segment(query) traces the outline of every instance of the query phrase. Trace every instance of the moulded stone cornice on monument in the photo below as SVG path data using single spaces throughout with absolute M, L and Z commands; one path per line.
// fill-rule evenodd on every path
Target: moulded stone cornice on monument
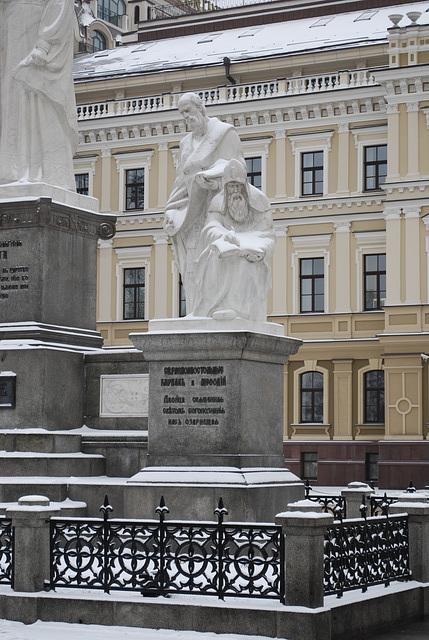
M 60 204 L 54 203 L 48 198 L 40 198 L 33 201 L 10 201 L 0 202 L 0 217 L 2 229 L 17 229 L 35 226 L 46 227 L 53 227 L 58 230 L 70 232 L 85 236 L 106 239 L 112 238 L 115 234 L 115 228 L 116 216 L 109 216 L 101 214 L 94 214 L 77 209 L 71 209 Z

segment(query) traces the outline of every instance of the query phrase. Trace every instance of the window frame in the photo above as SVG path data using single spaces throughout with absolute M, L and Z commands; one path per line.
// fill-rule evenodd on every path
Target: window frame
M 381 311 L 384 306 L 386 298 L 386 253 L 365 253 L 363 256 L 363 311 Z M 367 278 L 375 276 L 377 283 L 375 291 L 376 293 L 376 306 L 369 307 L 367 304 L 367 295 L 368 291 L 367 284 Z M 366 264 L 369 258 L 377 258 L 377 269 L 374 271 L 368 270 Z M 380 285 L 380 280 L 384 275 L 385 282 L 383 304 L 380 303 L 382 299 L 381 294 L 383 290 Z M 379 258 L 384 255 L 384 270 L 379 268 Z
M 301 479 L 316 481 L 318 480 L 318 451 L 301 451 L 300 460 L 300 465 Z M 305 472 L 309 465 L 314 465 L 316 470 L 315 475 L 311 475 Z M 313 459 L 310 459 L 310 456 L 313 456 Z
M 363 412 L 364 424 L 385 424 L 385 373 L 383 369 L 369 369 L 363 373 L 363 391 L 364 395 L 363 400 Z M 377 396 L 376 409 L 376 419 L 369 419 L 369 415 L 368 392 L 376 392 Z M 367 383 L 367 377 L 374 372 L 381 373 L 383 374 L 383 386 L 369 386 Z M 380 400 L 382 395 L 382 401 Z
M 257 188 L 262 191 L 262 159 L 261 155 L 254 155 L 250 156 L 246 156 L 245 159 L 247 170 L 247 178 L 249 183 Z M 251 162 L 251 169 L 254 169 L 253 165 L 255 161 L 259 161 L 260 168 L 259 171 L 249 170 L 248 162 Z M 256 181 L 261 184 L 255 184 L 254 177 L 259 177 L 259 180 Z
M 91 33 L 91 51 L 92 53 L 96 53 L 108 49 L 108 40 L 105 34 L 99 29 L 93 29 Z M 94 45 L 96 39 L 102 43 L 102 46 L 99 48 L 95 48 Z
M 299 424 L 323 424 L 324 408 L 324 376 L 322 372 L 315 370 L 311 370 L 302 372 L 299 377 L 299 400 L 300 398 L 299 408 L 300 417 Z M 304 376 L 309 376 L 311 375 L 313 379 L 316 374 L 320 378 L 322 383 L 321 387 L 315 386 L 303 387 L 303 380 Z M 310 407 L 311 411 L 311 419 L 304 419 L 303 414 L 303 410 L 304 406 L 303 399 L 304 394 L 311 396 L 311 404 L 306 406 L 306 408 Z M 314 419 L 318 411 L 320 414 L 320 407 L 321 409 L 321 419 Z M 316 403 L 316 396 L 320 398 L 322 402 Z
M 301 257 L 299 260 L 299 314 L 320 313 L 325 313 L 325 262 L 324 257 L 318 256 L 313 257 Z M 302 268 L 304 260 L 306 262 L 312 261 L 313 265 L 311 274 L 302 274 Z M 323 265 L 323 272 L 322 274 L 314 272 L 314 263 L 316 260 L 321 262 Z M 303 310 L 303 295 L 311 300 L 311 310 Z M 307 294 L 303 293 L 303 283 L 309 281 L 311 282 L 311 294 Z M 323 297 L 323 309 L 316 308 L 316 299 L 322 295 Z M 323 292 L 319 294 L 316 290 L 316 283 L 321 280 L 323 284 Z
M 383 144 L 365 144 L 363 148 L 363 192 L 379 191 L 383 189 L 382 184 L 384 184 L 387 178 L 387 143 Z M 371 162 L 367 160 L 367 153 L 369 149 L 376 149 L 376 160 Z M 386 159 L 383 161 L 377 159 L 378 153 L 378 149 L 382 148 L 382 147 L 386 149 Z M 380 183 L 380 178 L 379 171 L 380 167 L 385 165 L 386 173 L 384 181 Z M 369 166 L 374 166 L 376 175 L 370 177 L 367 175 Z M 368 180 L 375 178 L 376 183 L 376 187 L 368 187 Z
M 124 211 L 129 212 L 142 211 L 146 208 L 145 203 L 146 177 L 146 172 L 144 167 L 137 168 L 125 168 L 125 193 L 124 191 L 125 206 Z M 130 181 L 129 176 L 131 172 L 137 173 L 142 172 L 142 180 L 134 182 Z M 140 202 L 139 194 L 139 190 L 142 186 L 143 190 L 143 201 L 142 206 L 138 206 Z M 129 198 L 129 191 L 135 190 L 135 194 L 133 198 Z M 131 207 L 128 203 L 132 200 L 136 206 Z
M 74 172 L 76 187 L 76 193 L 80 194 L 81 195 L 89 196 L 89 172 Z M 78 187 L 77 180 L 78 178 L 82 178 L 85 177 L 86 179 L 86 189 L 82 189 L 82 187 Z
M 73 160 L 74 170 L 74 175 L 88 174 L 88 196 L 93 197 L 93 186 L 95 171 L 95 165 L 99 157 L 97 153 L 93 155 L 83 156 L 75 156 Z
M 122 295 L 123 301 L 122 320 L 146 320 L 145 309 L 146 287 L 146 276 L 145 267 L 128 267 L 123 268 L 122 272 L 123 278 L 123 293 Z M 126 274 L 131 271 L 136 272 L 140 271 L 143 272 L 143 284 L 137 282 L 129 283 L 126 282 Z M 126 318 L 126 307 L 128 303 L 126 294 L 127 291 L 133 291 L 133 301 L 134 315 Z M 140 303 L 138 299 L 140 290 L 143 290 L 143 316 L 137 315 L 136 312 Z
M 325 167 L 324 169 L 325 161 L 323 150 L 318 150 L 316 151 L 302 151 L 300 155 L 301 160 L 300 175 L 301 184 L 300 191 L 300 196 L 305 198 L 312 197 L 323 196 L 324 192 L 324 177 Z M 309 166 L 304 166 L 304 160 L 306 156 L 313 156 L 313 163 Z M 315 158 L 316 154 L 322 156 L 322 164 L 316 164 Z M 311 193 L 304 193 L 304 187 L 309 184 L 311 185 Z M 311 173 L 311 181 L 304 181 L 305 173 Z M 322 179 L 317 181 L 316 177 L 317 173 L 321 171 L 322 173 Z M 318 191 L 316 185 L 321 184 L 321 190 Z
M 331 150 L 331 140 L 336 130 L 333 129 L 318 131 L 312 131 L 304 133 L 289 133 L 288 138 L 292 146 L 292 152 L 295 158 L 295 198 L 302 198 L 307 199 L 312 197 L 317 198 L 329 195 L 329 153 Z M 301 192 L 302 184 L 301 176 L 302 158 L 302 154 L 309 152 L 323 152 L 323 193 L 312 196 L 311 195 L 303 196 Z
M 323 438 L 329 438 L 329 433 L 330 425 L 328 421 L 329 413 L 329 391 L 330 377 L 329 370 L 318 365 L 317 360 L 305 360 L 304 366 L 300 367 L 293 372 L 293 422 L 289 425 L 292 429 L 291 439 L 302 438 L 302 429 L 317 427 L 317 431 L 321 433 Z M 320 372 L 323 376 L 323 423 L 300 423 L 301 413 L 301 374 L 311 371 Z
M 146 321 L 149 319 L 150 287 L 150 260 L 152 249 L 152 245 L 137 247 L 115 247 L 114 250 L 116 258 L 116 320 L 124 322 Z M 124 269 L 129 268 L 145 268 L 145 289 L 144 312 L 144 320 L 125 320 L 123 317 L 124 303 L 124 291 L 123 287 L 124 279 Z
M 137 151 L 125 152 L 120 151 L 113 154 L 115 159 L 119 178 L 118 209 L 119 214 L 128 215 L 138 212 L 144 211 L 149 208 L 150 185 L 150 178 L 151 162 L 154 151 L 153 149 L 142 149 Z M 144 197 L 144 209 L 126 209 L 126 170 L 144 169 L 145 180 Z

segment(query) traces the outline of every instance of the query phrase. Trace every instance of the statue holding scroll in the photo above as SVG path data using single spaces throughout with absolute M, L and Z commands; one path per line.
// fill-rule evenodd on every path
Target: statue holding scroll
M 77 128 L 75 96 L 72 75 L 74 30 L 76 25 L 73 0 L 0 0 L 0 110 L 1 118 L 0 141 L 0 184 L 41 182 L 75 191 L 73 157 L 77 144 Z

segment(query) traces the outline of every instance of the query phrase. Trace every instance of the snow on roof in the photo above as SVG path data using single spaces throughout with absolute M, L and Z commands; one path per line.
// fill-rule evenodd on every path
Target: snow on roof
M 411 11 L 422 11 L 416 24 L 425 25 L 429 24 L 429 2 L 418 2 L 405 5 L 394 5 L 383 8 L 328 16 L 321 18 L 313 18 L 200 34 L 196 34 L 149 42 L 126 45 L 75 59 L 75 80 L 79 82 L 108 75 L 118 75 L 147 73 L 199 66 L 207 66 L 223 64 L 223 59 L 226 55 L 233 62 L 272 56 L 282 56 L 310 50 L 340 48 L 368 45 L 386 40 L 388 28 L 393 26 L 388 16 L 395 13 L 405 16 L 398 25 L 403 27 L 412 23 L 405 15 Z

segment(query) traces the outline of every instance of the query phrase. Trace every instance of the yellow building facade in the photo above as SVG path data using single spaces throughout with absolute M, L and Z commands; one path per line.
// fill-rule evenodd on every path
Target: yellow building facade
M 429 382 L 428 377 L 429 325 L 429 15 L 423 2 L 271 24 L 231 29 L 224 44 L 214 47 L 222 32 L 201 33 L 154 42 L 139 42 L 76 60 L 76 81 L 80 141 L 75 163 L 78 190 L 100 199 L 100 212 L 118 215 L 116 236 L 99 244 L 97 313 L 98 327 L 108 348 L 130 347 L 129 332 L 146 331 L 149 318 L 178 317 L 184 311 L 181 285 L 170 242 L 163 228 L 163 213 L 174 179 L 180 139 L 187 132 L 176 106 L 182 92 L 194 91 L 202 96 L 209 114 L 235 125 L 242 141 L 250 180 L 267 194 L 272 206 L 277 242 L 272 264 L 273 283 L 268 306 L 268 320 L 284 325 L 286 335 L 302 339 L 304 344 L 285 368 L 284 448 L 287 466 L 299 475 L 321 484 L 342 484 L 355 480 L 372 480 L 384 488 L 429 485 Z M 278 46 L 278 28 L 284 28 L 284 45 Z M 202 51 L 200 64 L 192 61 L 196 51 Z

